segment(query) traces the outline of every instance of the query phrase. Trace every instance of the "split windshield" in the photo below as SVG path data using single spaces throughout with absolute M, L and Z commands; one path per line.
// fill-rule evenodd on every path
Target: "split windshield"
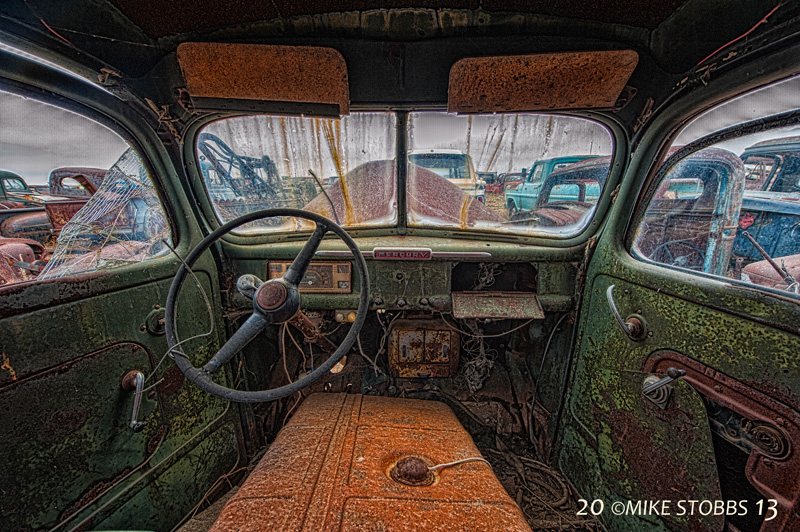
M 574 236 L 588 224 L 604 187 L 610 165 L 613 142 L 608 129 L 587 119 L 554 115 L 506 114 L 461 116 L 439 112 L 411 112 L 404 122 L 391 112 L 363 112 L 336 119 L 255 115 L 225 119 L 208 124 L 198 135 L 197 155 L 206 190 L 222 223 L 247 213 L 268 208 L 297 208 L 319 213 L 349 228 L 391 227 L 403 222 L 410 227 L 440 227 L 479 231 Z M 398 216 L 400 172 L 397 162 L 398 124 L 406 124 L 405 198 L 406 216 Z M 306 227 L 301 220 L 271 218 L 246 227 L 244 231 L 257 232 L 294 230 Z M 502 191 L 486 191 L 487 181 L 509 172 L 525 173 L 526 180 Z

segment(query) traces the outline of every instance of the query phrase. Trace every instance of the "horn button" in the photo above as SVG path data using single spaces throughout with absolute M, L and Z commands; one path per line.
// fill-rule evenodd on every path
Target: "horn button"
M 288 296 L 287 288 L 280 282 L 266 282 L 256 291 L 255 300 L 260 309 L 267 311 L 272 311 L 277 309 L 283 305 L 287 300 Z

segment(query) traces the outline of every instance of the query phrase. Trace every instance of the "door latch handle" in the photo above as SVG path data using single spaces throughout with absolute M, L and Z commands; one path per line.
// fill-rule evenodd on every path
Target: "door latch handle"
M 144 389 L 145 377 L 142 371 L 134 370 L 127 373 L 123 378 L 122 383 L 122 387 L 125 391 L 134 392 L 134 401 L 131 418 L 129 426 L 134 432 L 140 432 L 144 427 L 144 423 L 137 420 L 141 404 L 141 399 Z
M 667 375 L 664 377 L 654 382 L 645 385 L 642 389 L 642 393 L 647 396 L 652 394 L 664 386 L 686 375 L 686 370 L 671 367 L 666 370 Z
M 644 337 L 646 332 L 646 328 L 643 320 L 640 316 L 632 315 L 623 320 L 617 308 L 613 298 L 613 291 L 616 285 L 611 285 L 607 290 L 606 294 L 609 307 L 617 323 L 627 336 L 634 340 L 638 340 Z

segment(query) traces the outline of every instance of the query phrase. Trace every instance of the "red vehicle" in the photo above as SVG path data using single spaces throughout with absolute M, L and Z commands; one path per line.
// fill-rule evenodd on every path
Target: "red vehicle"
M 508 173 L 500 174 L 494 182 L 486 185 L 486 193 L 502 194 L 507 188 L 514 188 L 524 181 L 525 177 L 525 172 L 518 172 L 514 173 Z

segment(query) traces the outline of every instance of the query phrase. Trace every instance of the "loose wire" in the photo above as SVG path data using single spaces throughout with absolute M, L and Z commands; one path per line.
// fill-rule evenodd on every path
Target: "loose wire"
M 534 383 L 533 392 L 531 401 L 529 423 L 529 437 L 531 441 L 535 445 L 533 434 L 533 422 L 534 416 L 533 414 L 535 406 L 538 387 L 543 371 L 544 364 L 553 338 L 558 328 L 566 317 L 570 314 L 567 312 L 556 322 L 549 336 L 543 352 L 542 359 L 538 373 Z
M 471 457 L 465 459 L 459 460 L 452 462 L 440 464 L 433 466 L 429 466 L 428 469 L 430 471 L 434 471 L 461 464 L 466 463 L 478 461 L 486 463 L 491 469 L 491 464 L 485 459 L 481 457 Z

